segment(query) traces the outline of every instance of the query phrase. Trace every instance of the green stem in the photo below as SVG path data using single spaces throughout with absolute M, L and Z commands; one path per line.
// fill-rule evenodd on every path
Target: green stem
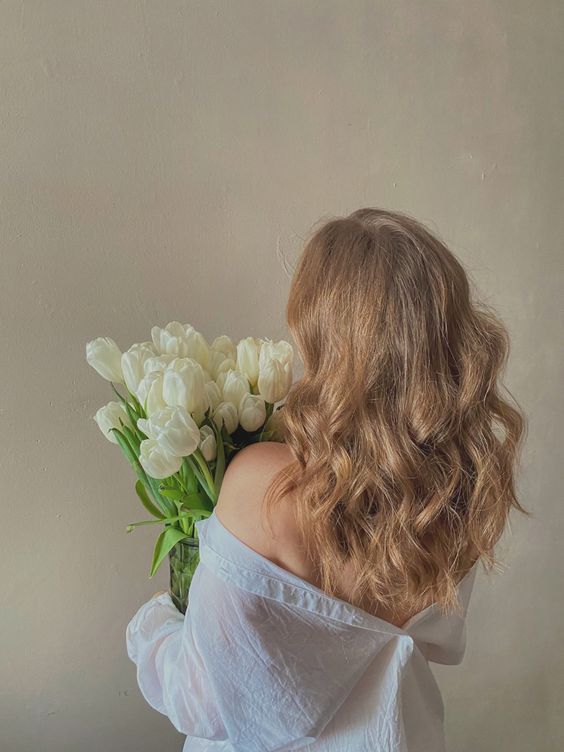
M 208 484 L 205 478 L 202 474 L 197 466 L 192 459 L 193 454 L 189 456 L 184 459 L 189 463 L 200 485 L 215 506 L 216 500 L 212 491 L 209 489 Z
M 211 493 L 210 498 L 215 502 L 217 499 L 217 494 L 215 485 L 214 480 L 212 476 L 206 461 L 198 448 L 191 455 L 195 459 L 199 466 L 201 471 L 209 486 Z
M 169 517 L 163 519 L 159 519 L 143 521 L 138 522 L 127 525 L 126 530 L 128 532 L 135 528 L 139 526 L 145 525 L 156 524 L 163 524 L 166 522 L 174 522 L 182 519 L 185 515 L 181 515 L 183 516 Z

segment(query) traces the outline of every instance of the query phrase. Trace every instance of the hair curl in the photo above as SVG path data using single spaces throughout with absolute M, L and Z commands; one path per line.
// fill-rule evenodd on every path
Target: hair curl
M 457 583 L 479 557 L 490 571 L 496 563 L 493 550 L 502 533 L 512 506 L 529 516 L 516 497 L 515 470 L 527 424 L 523 412 L 501 395 L 498 379 L 507 362 L 510 338 L 504 325 L 490 307 L 472 300 L 468 273 L 447 246 L 416 219 L 404 213 L 364 207 L 346 217 L 327 220 L 307 242 L 295 270 L 286 309 L 286 320 L 304 361 L 304 376 L 291 387 L 281 412 L 281 433 L 295 460 L 274 478 L 265 496 L 265 509 L 292 492 L 296 518 L 309 559 L 316 564 L 321 589 L 335 596 L 344 565 L 351 563 L 356 574 L 348 601 L 359 606 L 367 596 L 393 614 L 415 613 L 434 601 L 445 611 L 457 610 Z

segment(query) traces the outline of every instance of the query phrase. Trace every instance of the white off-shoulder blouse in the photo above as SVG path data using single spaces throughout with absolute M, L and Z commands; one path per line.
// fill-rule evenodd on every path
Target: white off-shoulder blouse
M 148 704 L 168 717 L 179 732 L 187 735 L 182 752 L 284 752 L 298 749 L 319 752 L 444 752 L 443 701 L 428 663 L 457 664 L 463 659 L 466 639 L 465 617 L 477 567 L 476 563 L 458 586 L 463 614 L 443 616 L 435 604 L 423 610 L 399 628 L 317 588 L 269 560 L 242 542 L 221 523 L 215 513 L 195 524 L 200 542 L 200 560 L 193 578 L 186 616 L 178 612 L 167 593 L 154 596 L 139 609 L 126 628 L 127 653 L 136 666 L 138 686 Z

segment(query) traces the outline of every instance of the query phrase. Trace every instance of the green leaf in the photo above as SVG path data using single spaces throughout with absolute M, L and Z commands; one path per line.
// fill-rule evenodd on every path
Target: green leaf
M 196 492 L 183 496 L 182 501 L 182 505 L 186 508 L 197 513 L 206 512 L 212 512 L 214 508 L 214 505 L 208 497 Z
M 198 483 L 194 472 L 190 464 L 187 460 L 187 458 L 183 459 L 182 469 L 186 487 L 187 491 L 195 492 L 198 488 Z
M 146 488 L 143 482 L 139 479 L 135 485 L 135 489 L 139 498 L 147 511 L 155 517 L 161 520 L 164 519 L 164 516 L 157 508 L 153 503 L 149 496 Z
M 124 408 L 132 424 L 134 432 L 138 432 L 137 425 L 137 421 L 140 416 L 135 410 L 133 406 L 128 402 L 124 403 Z
M 215 422 L 216 421 L 212 421 L 216 436 L 217 454 L 216 466 L 214 480 L 214 485 L 219 495 L 225 469 L 225 453 L 222 435 L 222 433 Z
M 132 430 L 128 425 L 122 425 L 122 431 L 126 437 L 131 447 L 135 453 L 137 457 L 139 456 L 140 446 L 141 441 L 138 437 Z
M 167 498 L 174 500 L 182 500 L 185 494 L 181 490 L 175 489 L 159 488 L 160 493 Z
M 149 577 L 153 577 L 163 560 L 174 546 L 181 540 L 188 536 L 181 530 L 171 527 L 167 527 L 159 536 L 157 539 L 154 550 L 152 564 Z
M 111 428 L 110 431 L 113 431 L 122 450 L 128 460 L 136 472 L 139 471 L 144 472 L 139 462 L 137 455 L 130 445 L 126 437 L 123 432 L 116 428 Z

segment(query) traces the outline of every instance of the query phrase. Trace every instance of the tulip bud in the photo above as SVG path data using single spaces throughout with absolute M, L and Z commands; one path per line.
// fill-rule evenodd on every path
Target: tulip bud
M 236 406 L 233 403 L 224 401 L 219 404 L 213 413 L 213 417 L 214 421 L 220 430 L 224 424 L 227 431 L 230 435 L 237 429 L 238 423 L 238 415 Z
M 225 357 L 236 361 L 237 350 L 231 339 L 226 335 L 220 335 L 214 339 L 211 345 L 212 350 L 223 353 Z
M 116 428 L 121 430 L 122 426 L 120 422 L 120 418 L 126 426 L 132 427 L 131 422 L 121 402 L 116 401 L 112 401 L 100 408 L 95 414 L 94 419 L 105 437 L 112 443 L 118 444 L 118 441 L 114 433 L 110 429 Z
M 266 422 L 264 428 L 265 433 L 270 433 L 272 441 L 277 441 L 281 442 L 284 441 L 284 425 L 282 415 L 282 408 L 277 408 L 271 415 Z
M 163 328 L 154 325 L 151 330 L 152 341 L 158 353 L 163 354 L 170 354 L 181 357 L 186 357 L 188 350 L 185 328 L 179 322 L 175 321 L 169 323 Z
M 209 405 L 212 409 L 212 412 L 216 408 L 223 399 L 222 392 L 220 388 L 216 382 L 212 380 L 208 380 L 205 384 L 206 393 L 208 398 Z
M 224 353 L 216 350 L 210 349 L 209 353 L 208 370 L 212 379 L 216 379 L 219 373 L 223 370 L 228 370 L 231 368 L 235 368 L 235 362 L 230 358 L 226 357 Z
M 186 334 L 187 349 L 186 356 L 196 360 L 206 371 L 209 367 L 210 357 L 210 348 L 205 338 L 200 332 L 194 330 Z
M 262 367 L 259 375 L 258 384 L 259 394 L 268 402 L 273 404 L 284 398 L 287 394 L 290 388 L 292 381 L 292 374 L 291 370 L 288 366 L 284 366 L 280 361 L 272 360 Z
M 244 374 L 252 387 L 256 386 L 259 373 L 259 354 L 261 346 L 261 341 L 253 337 L 249 337 L 240 340 L 237 346 L 237 354 L 236 363 L 237 370 Z
M 229 358 L 225 358 L 222 362 L 218 364 L 217 370 L 217 374 L 215 378 L 216 381 L 221 388 L 223 388 L 223 383 L 228 373 L 232 370 L 236 370 L 236 363 L 233 359 Z
M 243 429 L 249 432 L 253 432 L 257 430 L 264 424 L 266 417 L 266 409 L 264 400 L 261 396 L 248 393 L 241 398 L 238 411 L 239 415 L 239 421 Z
M 156 439 L 152 439 L 141 440 L 139 460 L 143 468 L 149 476 L 155 479 L 162 479 L 167 478 L 179 471 L 183 461 L 181 457 L 178 457 L 166 452 Z
M 137 390 L 136 395 L 139 401 L 143 407 L 147 415 L 151 415 L 167 405 L 163 398 L 163 372 L 153 370 L 148 372 L 142 379 Z
M 88 363 L 106 380 L 119 384 L 123 383 L 124 380 L 121 365 L 121 361 L 122 353 L 114 340 L 108 337 L 100 337 L 88 342 L 86 346 L 86 358 Z
M 242 397 L 250 392 L 250 388 L 249 383 L 245 375 L 235 370 L 229 370 L 223 380 L 222 392 L 224 401 L 231 402 L 238 408 Z
M 191 414 L 203 415 L 208 408 L 209 404 L 205 385 L 206 381 L 204 371 L 198 362 L 190 358 L 177 358 L 165 369 L 163 380 L 163 398 L 168 406 L 183 406 Z
M 126 386 L 131 394 L 136 394 L 140 382 L 145 375 L 144 366 L 147 360 L 154 357 L 156 353 L 151 343 L 141 343 L 135 344 L 121 356 L 121 366 Z
M 200 432 L 197 425 L 184 407 L 171 407 L 167 406 L 151 415 L 149 419 L 140 419 L 136 422 L 138 427 L 148 438 L 156 440 L 166 453 L 181 457 L 187 456 L 193 453 L 198 446 L 200 439 Z
M 146 375 L 153 371 L 159 371 L 163 372 L 178 356 L 170 354 L 172 355 L 159 355 L 154 357 L 150 357 L 145 361 L 144 366 L 144 374 Z
M 208 462 L 215 460 L 217 455 L 217 444 L 215 431 L 207 424 L 200 427 L 200 441 L 199 448 L 205 460 Z
M 293 360 L 293 350 L 289 343 L 282 341 L 275 343 L 270 340 L 263 340 L 259 356 L 259 368 L 258 387 L 260 395 L 269 403 L 278 402 L 286 396 L 292 384 L 293 378 L 292 370 Z

